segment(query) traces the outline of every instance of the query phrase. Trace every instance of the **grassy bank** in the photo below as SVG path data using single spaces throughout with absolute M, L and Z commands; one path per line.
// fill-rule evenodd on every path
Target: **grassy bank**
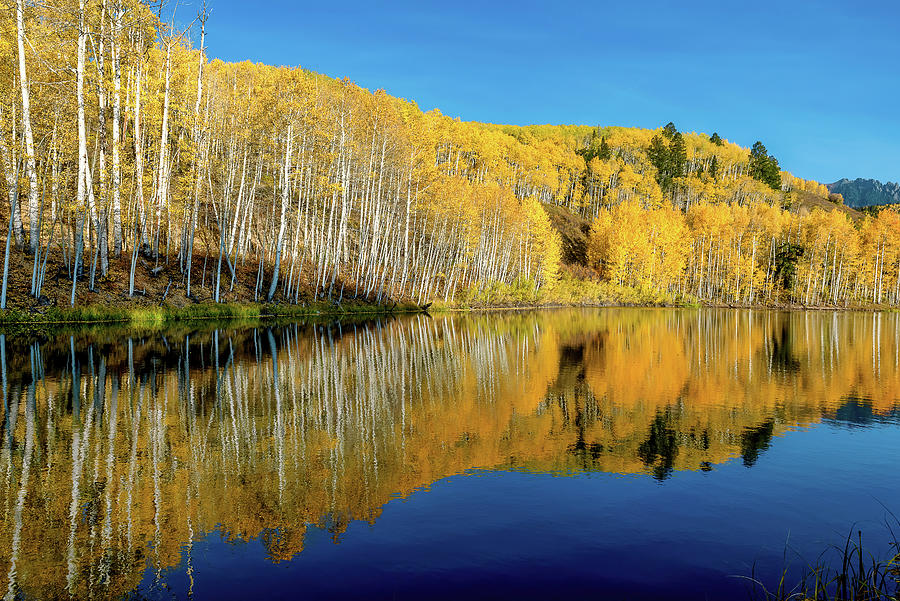
M 298 304 L 266 303 L 221 303 L 203 302 L 185 306 L 109 305 L 93 304 L 81 307 L 52 307 L 26 309 L 12 308 L 0 312 L 0 330 L 21 327 L 36 329 L 55 325 L 119 323 L 146 326 L 156 326 L 198 320 L 261 320 L 273 318 L 372 318 L 402 314 L 505 310 L 526 310 L 546 308 L 583 307 L 672 307 L 676 308 L 727 307 L 702 303 L 692 298 L 670 297 L 654 293 L 587 281 L 573 281 L 567 292 L 560 295 L 559 288 L 550 294 L 518 290 L 515 286 L 497 285 L 464 296 L 456 302 L 437 301 L 424 307 L 409 302 L 384 305 L 355 301 L 339 303 L 323 301 Z M 817 310 L 891 310 L 879 307 L 809 307 L 785 305 L 762 305 L 729 307 L 734 308 Z
M 12 309 L 0 312 L 0 326 L 108 323 L 129 323 L 137 325 L 156 325 L 195 320 L 220 320 L 243 319 L 249 320 L 279 317 L 292 317 L 303 318 L 321 316 L 381 316 L 393 314 L 422 312 L 421 308 L 412 304 L 379 305 L 364 303 L 347 303 L 313 302 L 299 305 L 245 303 L 201 303 L 181 307 L 162 305 L 157 307 L 137 306 L 133 307 L 119 306 L 89 305 L 84 307 L 49 307 L 42 311 L 27 311 Z
M 750 598 L 756 601 L 896 601 L 900 598 L 900 533 L 900 521 L 894 519 L 896 524 L 887 523 L 887 527 L 893 541 L 890 545 L 890 553 L 886 556 L 877 556 L 864 546 L 862 531 L 851 531 L 842 545 L 835 546 L 827 550 L 812 563 L 804 562 L 805 566 L 799 581 L 789 582 L 787 552 L 781 578 L 775 586 L 768 588 L 754 574 L 747 578 L 750 585 Z
M 830 547 L 821 553 L 814 561 L 798 556 L 792 559 L 789 546 L 785 547 L 784 561 L 780 578 L 776 583 L 764 583 L 757 576 L 755 567 L 749 576 L 739 576 L 746 579 L 749 585 L 749 598 L 754 601 L 894 601 L 900 600 L 900 519 L 888 509 L 884 524 L 888 544 L 886 553 L 883 549 L 877 551 L 866 545 L 862 531 L 852 527 L 843 541 Z M 797 560 L 802 567 L 798 577 L 790 564 Z

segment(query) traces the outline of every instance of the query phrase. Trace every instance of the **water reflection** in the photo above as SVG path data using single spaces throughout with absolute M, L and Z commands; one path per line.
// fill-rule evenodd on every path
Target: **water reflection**
M 900 320 L 897 315 L 649 310 L 588 310 L 437 318 L 420 317 L 354 325 L 292 324 L 268 327 L 181 327 L 158 331 L 114 330 L 76 333 L 39 340 L 0 338 L 3 404 L 0 500 L 0 570 L 8 597 L 122 597 L 147 576 L 160 587 L 165 569 L 183 562 L 191 579 L 193 543 L 213 530 L 234 541 L 259 538 L 272 562 L 288 561 L 303 550 L 308 527 L 325 528 L 337 542 L 353 519 L 374 523 L 385 504 L 447 476 L 473 469 L 509 469 L 569 474 L 593 471 L 645 474 L 662 482 L 681 469 L 710 471 L 733 458 L 752 468 L 785 431 L 823 420 L 861 425 L 898 421 L 900 390 Z

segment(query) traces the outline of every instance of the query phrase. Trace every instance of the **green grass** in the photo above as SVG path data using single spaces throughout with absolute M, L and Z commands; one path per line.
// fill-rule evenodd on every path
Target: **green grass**
M 894 527 L 886 525 L 892 536 L 891 550 L 887 557 L 877 557 L 864 547 L 862 533 L 851 531 L 843 545 L 834 547 L 819 557 L 815 563 L 806 565 L 800 580 L 792 585 L 788 583 L 788 570 L 787 551 L 785 555 L 785 562 L 779 582 L 770 591 L 754 574 L 747 579 L 751 584 L 751 598 L 766 601 L 898 601 L 900 597 L 900 539 Z
M 0 326 L 35 326 L 57 324 L 128 323 L 142 326 L 163 325 L 169 323 L 198 320 L 250 320 L 274 317 L 349 316 L 379 316 L 398 313 L 421 312 L 420 307 L 410 304 L 399 304 L 390 306 L 366 304 L 345 304 L 339 305 L 327 302 L 318 302 L 302 305 L 274 304 L 216 304 L 208 303 L 179 307 L 164 306 L 154 307 L 110 307 L 99 305 L 69 308 L 50 307 L 45 312 L 29 312 L 10 310 L 0 312 Z

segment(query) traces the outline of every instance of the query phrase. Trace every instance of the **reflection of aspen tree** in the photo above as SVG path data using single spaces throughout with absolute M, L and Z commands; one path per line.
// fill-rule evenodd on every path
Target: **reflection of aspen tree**
M 7 576 L 8 580 L 7 592 L 3 599 L 11 601 L 16 598 L 17 590 L 17 563 L 21 546 L 21 536 L 23 521 L 23 510 L 27 494 L 34 443 L 34 429 L 36 396 L 35 391 L 37 383 L 34 378 L 27 392 L 25 419 L 26 423 L 24 455 L 20 477 L 20 482 L 13 519 L 13 530 L 10 557 L 10 568 Z M 32 373 L 35 374 L 35 349 L 32 345 L 31 352 L 31 359 Z
M 379 323 L 208 330 L 176 326 L 163 336 L 114 332 L 109 340 L 83 335 L 34 345 L 36 384 L 30 380 L 29 352 L 0 352 L 7 369 L 8 410 L 3 415 L 4 439 L 0 461 L 8 482 L 0 493 L 6 512 L 0 523 L 0 538 L 10 544 L 18 535 L 22 551 L 15 555 L 16 590 L 32 596 L 122 596 L 137 586 L 151 559 L 153 581 L 191 554 L 191 541 L 217 530 L 228 540 L 260 539 L 272 561 L 286 561 L 302 550 L 308 525 L 326 528 L 338 541 L 352 520 L 375 521 L 385 503 L 446 477 L 472 469 L 512 468 L 564 474 L 593 470 L 664 477 L 678 470 L 713 470 L 724 461 L 766 462 L 766 452 L 787 430 L 823 419 L 878 419 L 897 409 L 900 381 L 897 316 L 797 314 L 763 312 L 610 310 L 404 319 Z M 42 476 L 22 478 L 29 437 L 33 439 L 29 471 Z M 2 564 L 3 590 L 10 590 L 10 565 Z M 30 548 L 48 549 L 42 554 L 25 553 Z

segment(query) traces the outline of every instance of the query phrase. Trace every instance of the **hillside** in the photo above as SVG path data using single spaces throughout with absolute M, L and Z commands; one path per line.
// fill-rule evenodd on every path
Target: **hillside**
M 883 183 L 877 180 L 858 178 L 854 180 L 844 178 L 827 185 L 829 192 L 842 195 L 846 204 L 852 207 L 861 207 L 879 205 L 891 205 L 900 204 L 900 184 L 892 182 Z
M 809 215 L 814 209 L 819 209 L 827 212 L 836 210 L 847 217 L 855 223 L 860 221 L 864 216 L 861 212 L 845 204 L 836 203 L 828 199 L 812 193 L 802 191 L 798 191 L 793 194 L 793 207 L 802 215 Z
M 8 294 L 11 306 L 27 312 L 50 305 L 208 303 L 256 301 L 299 305 L 314 302 L 493 304 L 509 296 L 523 303 L 578 302 L 847 303 L 899 301 L 897 226 L 891 213 L 871 220 L 828 202 L 826 186 L 785 172 L 761 141 L 746 149 L 717 134 L 681 131 L 671 122 L 655 129 L 578 125 L 513 126 L 460 121 L 402 99 L 303 69 L 210 60 L 184 37 L 173 35 L 143 2 L 126 0 L 112 14 L 93 3 L 77 10 L 55 0 L 29 6 L 23 23 L 0 11 L 0 26 L 34 42 L 23 46 L 25 69 L 17 69 L 18 49 L 7 35 L 0 42 L 0 109 L 22 118 L 0 120 L 4 231 L 10 232 Z M 88 45 L 88 32 L 106 30 L 109 43 Z M 598 286 L 569 286 L 578 278 Z

